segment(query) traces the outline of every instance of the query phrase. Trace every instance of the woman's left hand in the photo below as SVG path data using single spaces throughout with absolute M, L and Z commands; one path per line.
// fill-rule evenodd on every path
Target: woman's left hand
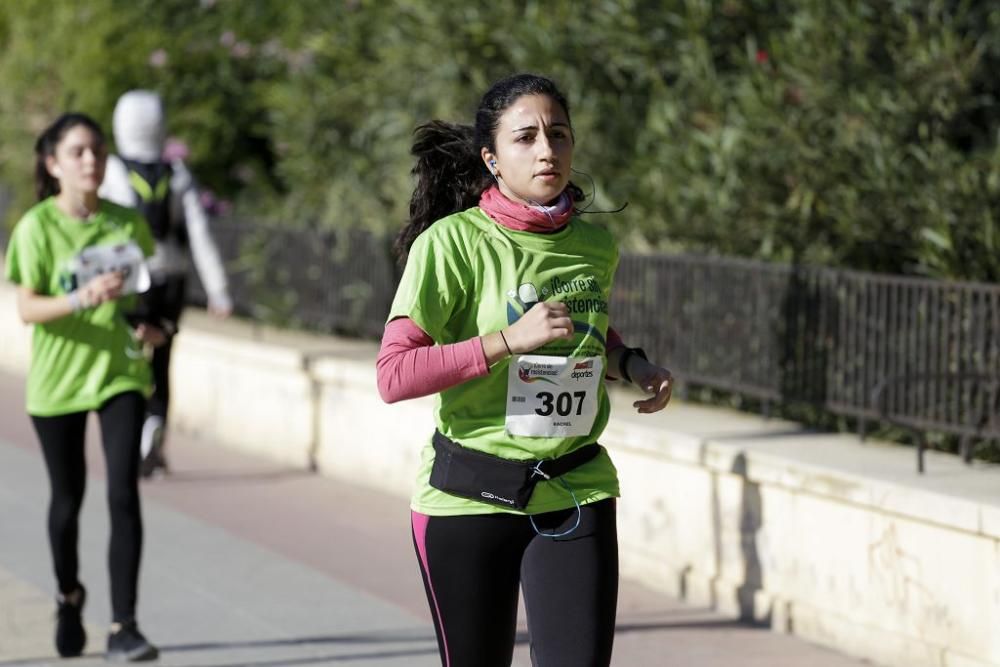
M 135 330 L 135 335 L 138 340 L 144 343 L 150 344 L 154 347 L 159 347 L 166 343 L 167 337 L 164 331 L 160 328 L 149 324 L 144 323 L 139 325 Z
M 670 371 L 647 361 L 637 356 L 632 356 L 629 360 L 630 375 L 635 385 L 648 393 L 653 394 L 650 398 L 634 402 L 633 405 L 639 413 L 647 414 L 657 412 L 666 407 L 670 400 L 673 386 L 673 379 Z

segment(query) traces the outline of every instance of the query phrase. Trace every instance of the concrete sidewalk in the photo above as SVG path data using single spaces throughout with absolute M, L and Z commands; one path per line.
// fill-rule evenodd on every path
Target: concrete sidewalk
M 436 645 L 410 543 L 405 501 L 172 434 L 171 454 L 174 474 L 143 485 L 146 534 L 139 617 L 143 629 L 162 650 L 160 664 L 217 666 L 340 665 L 438 665 Z M 87 450 L 91 472 L 81 529 L 82 578 L 91 592 L 86 614 L 90 638 L 87 657 L 67 663 L 53 657 L 53 585 L 44 527 L 47 488 L 42 461 L 22 408 L 21 379 L 0 374 L 0 665 L 100 664 L 109 612 L 105 560 L 107 530 L 101 453 L 93 426 Z M 845 667 L 861 663 L 786 636 L 744 626 L 704 610 L 684 605 L 627 580 L 622 585 L 614 664 L 623 666 L 750 667 Z M 522 631 L 515 664 L 528 665 L 526 638 Z
M 162 665 L 271 665 L 340 664 L 433 665 L 437 663 L 433 634 L 420 618 L 356 588 L 210 524 L 154 501 L 146 503 L 147 535 L 140 608 L 141 625 L 163 652 Z M 45 481 L 37 457 L 19 448 L 0 444 L 2 480 L 0 495 L 0 541 L 4 545 L 0 563 L 0 606 L 5 609 L 0 626 L 0 664 L 49 664 L 51 660 L 52 601 L 44 592 L 52 588 L 44 536 Z M 107 583 L 104 561 L 107 527 L 100 483 L 91 483 L 81 529 L 82 578 L 92 591 L 86 614 L 91 637 L 88 654 L 100 653 L 104 641 L 104 620 L 109 618 Z M 99 656 L 93 661 L 72 661 L 74 665 L 103 664 Z

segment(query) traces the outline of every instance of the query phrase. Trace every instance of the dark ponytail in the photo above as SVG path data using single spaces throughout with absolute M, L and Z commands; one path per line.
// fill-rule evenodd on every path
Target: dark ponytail
M 56 149 L 63 138 L 71 129 L 79 125 L 83 125 L 92 131 L 99 139 L 103 145 L 105 136 L 99 125 L 87 115 L 79 113 L 66 113 L 57 118 L 37 139 L 35 145 L 36 162 L 35 167 L 35 178 L 36 194 L 39 201 L 58 194 L 60 190 L 59 181 L 49 173 L 46 163 L 47 158 L 55 155 Z
M 411 172 L 416 178 L 416 185 L 410 201 L 408 223 L 397 235 L 393 249 L 402 265 L 414 240 L 436 220 L 477 205 L 481 194 L 492 184 L 492 179 L 481 159 L 479 150 L 474 141 L 474 128 L 466 125 L 454 124 L 434 120 L 415 128 L 411 153 L 417 160 Z
M 411 152 L 417 160 L 412 172 L 418 179 L 410 202 L 410 216 L 407 224 L 396 237 L 394 249 L 401 264 L 405 263 L 407 254 L 415 238 L 438 219 L 477 205 L 481 194 L 495 182 L 482 161 L 481 152 L 483 146 L 495 154 L 495 136 L 503 113 L 520 97 L 528 95 L 546 95 L 561 105 L 569 121 L 569 107 L 565 97 L 551 79 L 531 74 L 519 74 L 497 81 L 484 95 L 477 110 L 475 127 L 432 121 L 418 127 L 414 132 L 415 138 Z M 581 201 L 584 193 L 571 182 L 567 187 L 574 201 Z

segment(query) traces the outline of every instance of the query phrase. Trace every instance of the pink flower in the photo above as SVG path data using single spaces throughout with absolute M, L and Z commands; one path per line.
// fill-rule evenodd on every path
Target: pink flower
M 216 205 L 217 201 L 213 191 L 206 189 L 201 189 L 199 193 L 199 201 L 203 208 L 204 208 L 208 211 L 212 211 Z
M 207 189 L 202 189 L 199 193 L 199 201 L 208 214 L 214 216 L 223 216 L 229 213 L 232 207 L 229 201 L 217 198 L 213 192 Z
M 230 51 L 232 56 L 236 58 L 241 59 L 248 57 L 251 54 L 252 48 L 247 42 L 241 41 L 233 45 Z
M 165 142 L 162 154 L 162 158 L 167 161 L 176 160 L 186 160 L 190 154 L 190 150 L 187 144 L 182 140 L 175 137 L 168 137 Z
M 164 48 L 154 50 L 150 55 L 148 61 L 150 66 L 157 68 L 162 68 L 168 63 L 168 55 Z
M 221 45 L 228 47 L 232 47 L 236 42 L 236 37 L 234 31 L 228 30 L 221 34 L 219 40 Z

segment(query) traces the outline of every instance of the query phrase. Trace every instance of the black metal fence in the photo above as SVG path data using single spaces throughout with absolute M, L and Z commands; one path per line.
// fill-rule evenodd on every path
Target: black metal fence
M 862 431 L 867 420 L 884 420 L 920 432 L 935 431 L 961 437 L 969 457 L 969 439 L 1000 439 L 1000 285 L 947 282 L 841 270 L 768 264 L 754 261 L 673 255 L 623 257 L 612 307 L 616 327 L 625 335 L 652 350 L 682 379 L 770 402 L 812 404 L 835 414 L 859 418 Z
M 907 427 L 920 434 L 937 432 L 961 438 L 966 459 L 971 452 L 970 441 L 1000 440 L 1000 285 L 950 282 L 811 267 L 778 265 L 748 260 L 680 255 L 623 255 L 611 304 L 612 322 L 630 344 L 642 346 L 684 382 L 736 393 L 773 405 L 804 404 L 860 421 L 862 432 L 867 421 L 879 420 Z M 362 231 L 323 232 L 218 221 L 212 225 L 227 267 L 237 311 L 261 320 L 377 339 L 389 309 L 398 275 L 387 242 Z M 195 300 L 203 299 L 196 281 Z
M 363 231 L 317 231 L 222 221 L 216 221 L 211 228 L 226 266 L 231 291 L 237 312 L 259 320 L 341 334 L 376 338 L 381 335 L 394 293 L 397 277 L 387 241 L 382 241 Z M 204 304 L 204 294 L 195 275 L 192 300 Z
M 677 255 L 623 255 L 611 307 L 614 324 L 630 343 L 643 346 L 654 359 L 663 360 L 682 381 L 741 394 L 771 404 L 808 404 L 838 415 L 896 423 L 922 432 L 937 431 L 965 438 L 1000 439 L 1000 285 L 958 283 L 819 268 L 778 265 L 748 260 Z M 239 310 L 261 319 L 293 323 L 320 330 L 375 337 L 381 333 L 397 277 L 387 243 L 364 232 L 316 232 L 216 222 L 214 229 L 230 273 Z

